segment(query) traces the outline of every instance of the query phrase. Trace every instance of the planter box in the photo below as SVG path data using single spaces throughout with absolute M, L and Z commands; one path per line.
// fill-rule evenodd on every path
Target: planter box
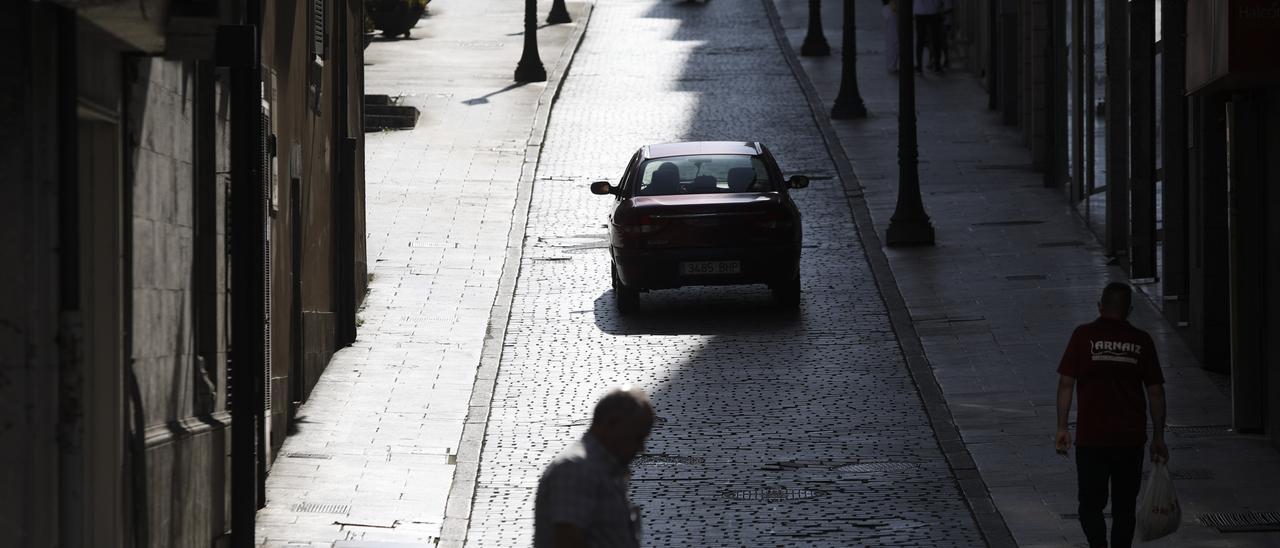
M 411 30 L 425 12 L 426 2 L 421 4 L 408 2 L 404 0 L 371 0 L 366 3 L 366 9 L 375 29 L 382 31 L 386 37 L 409 36 Z

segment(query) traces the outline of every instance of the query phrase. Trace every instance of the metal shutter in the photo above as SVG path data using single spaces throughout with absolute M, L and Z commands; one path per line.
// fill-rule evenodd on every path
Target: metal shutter
M 326 56 L 326 0 L 311 0 L 311 50 L 313 55 L 313 59 L 324 59 Z
M 263 308 L 264 361 L 263 382 L 263 453 L 268 466 L 270 465 L 271 425 L 272 419 L 272 352 L 271 319 L 272 304 L 271 218 L 270 214 L 271 192 L 275 175 L 273 167 L 272 120 L 269 102 L 263 101 L 261 135 L 262 144 L 261 189 L 264 199 L 264 210 L 263 214 L 265 235 L 263 249 L 264 295 Z

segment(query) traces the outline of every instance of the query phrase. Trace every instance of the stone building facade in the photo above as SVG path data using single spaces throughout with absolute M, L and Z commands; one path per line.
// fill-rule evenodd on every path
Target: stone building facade
M 0 214 L 5 224 L 0 251 L 6 270 L 0 294 L 0 520 L 14 546 L 220 546 L 252 542 L 252 524 L 233 527 L 233 516 L 252 516 L 261 501 L 261 485 L 284 435 L 293 403 L 303 401 L 333 352 L 355 339 L 355 312 L 367 283 L 363 246 L 362 3 L 358 0 L 200 2 L 196 0 L 91 0 L 43 2 L 20 0 L 0 6 L 0 41 L 9 53 L 0 62 Z M 261 216 L 245 215 L 244 204 L 260 206 Z

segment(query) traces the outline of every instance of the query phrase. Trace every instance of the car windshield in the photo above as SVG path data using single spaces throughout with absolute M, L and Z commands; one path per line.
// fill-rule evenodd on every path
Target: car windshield
M 776 190 L 763 161 L 759 157 L 736 154 L 721 155 L 697 155 L 660 158 L 646 161 L 641 167 L 639 186 L 635 193 L 639 196 L 749 192 L 762 192 Z

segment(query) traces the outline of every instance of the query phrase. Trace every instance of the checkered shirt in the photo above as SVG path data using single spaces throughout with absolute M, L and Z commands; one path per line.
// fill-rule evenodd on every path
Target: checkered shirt
M 589 433 L 580 440 L 572 443 L 546 467 L 539 481 L 535 504 L 534 548 L 552 548 L 553 526 L 558 523 L 571 524 L 581 531 L 587 546 L 594 548 L 638 548 L 638 522 L 633 526 L 633 512 L 627 497 L 626 469 Z

